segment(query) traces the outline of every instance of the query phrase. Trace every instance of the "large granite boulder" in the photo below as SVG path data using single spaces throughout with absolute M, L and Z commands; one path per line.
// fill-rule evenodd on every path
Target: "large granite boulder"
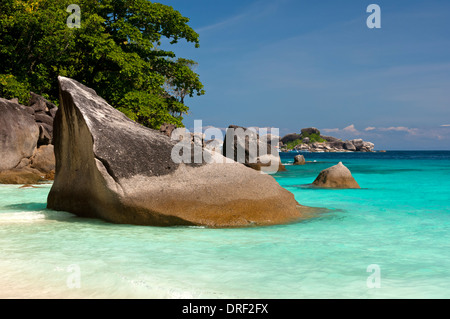
M 49 173 L 55 170 L 55 165 L 54 146 L 52 145 L 43 145 L 37 149 L 31 160 L 30 166 L 44 173 Z
M 256 170 L 264 170 L 270 173 L 274 173 L 278 171 L 285 171 L 286 169 L 282 163 L 276 145 L 272 145 L 272 140 L 266 138 L 272 136 L 268 133 L 263 140 L 255 131 L 247 128 L 234 125 L 230 125 L 227 130 L 224 140 L 222 150 L 223 155 L 233 160 L 243 164 Z
M 26 111 L 26 107 L 20 105 L 2 98 L 0 98 L 0 148 L 1 152 L 0 171 L 11 169 L 17 166 L 23 158 L 31 157 L 37 146 L 37 142 L 39 134 L 39 129 L 35 122 L 33 115 Z
M 267 225 L 291 222 L 303 218 L 305 212 L 310 210 L 298 204 L 293 194 L 283 188 L 269 174 L 263 174 L 216 154 L 216 161 L 197 163 L 177 163 L 171 156 L 177 142 L 158 131 L 146 128 L 130 120 L 123 114 L 109 105 L 91 89 L 69 78 L 59 77 L 60 91 L 60 108 L 54 121 L 54 138 L 56 162 L 56 177 L 48 197 L 48 208 L 71 212 L 80 216 L 97 218 L 116 223 L 169 226 L 174 225 L 200 225 L 210 227 L 236 227 L 254 225 Z
M 353 177 L 349 169 L 340 162 L 336 165 L 321 171 L 320 173 L 313 183 L 314 186 L 328 188 L 361 188 Z

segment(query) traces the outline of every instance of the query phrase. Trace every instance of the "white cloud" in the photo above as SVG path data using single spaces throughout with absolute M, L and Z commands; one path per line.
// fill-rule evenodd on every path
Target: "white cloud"
M 445 125 L 441 125 L 441 127 L 450 127 L 450 124 L 443 124 Z
M 389 127 L 385 128 L 385 127 L 378 128 L 379 131 L 393 131 L 406 132 L 412 135 L 416 135 L 418 133 L 418 129 L 416 128 L 411 128 L 400 126 L 396 127 Z
M 338 132 L 341 130 L 338 128 L 335 128 L 331 129 L 322 129 L 321 131 L 328 133 L 334 132 Z
M 352 124 L 348 126 L 343 129 L 343 131 L 353 133 L 358 133 L 359 135 L 359 131 L 355 128 L 354 124 Z
M 376 129 L 376 127 L 369 127 L 365 128 L 365 131 L 371 131 Z

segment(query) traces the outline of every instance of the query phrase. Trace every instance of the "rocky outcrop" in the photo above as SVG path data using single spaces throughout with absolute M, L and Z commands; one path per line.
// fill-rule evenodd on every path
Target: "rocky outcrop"
M 16 168 L 15 167 L 20 163 L 22 159 L 31 157 L 37 146 L 37 142 L 39 134 L 39 129 L 35 122 L 33 115 L 27 112 L 24 106 L 7 100 L 0 97 L 0 147 L 2 154 L 0 162 L 0 171 Z
M 320 135 L 320 131 L 316 128 L 312 127 L 308 128 L 305 128 L 301 129 L 301 134 L 302 136 L 306 136 L 314 134 Z
M 292 164 L 297 165 L 304 165 L 306 163 L 305 159 L 303 155 L 298 155 L 294 157 L 294 163 Z
M 320 173 L 313 183 L 314 186 L 328 188 L 361 188 L 353 177 L 349 169 L 340 162 L 338 164 L 322 171 Z
M 58 107 L 44 98 L 32 92 L 28 110 L 32 110 L 34 115 L 35 121 L 39 128 L 39 135 L 38 146 L 43 145 L 47 145 L 52 143 L 53 127 L 53 120 L 56 114 Z
M 256 170 L 261 170 L 267 168 L 272 173 L 279 171 L 285 171 L 286 169 L 282 163 L 275 145 L 273 147 L 270 139 L 262 140 L 256 132 L 247 128 L 234 125 L 230 125 L 225 136 L 222 149 L 222 154 L 227 157 L 233 160 L 243 164 Z M 233 142 L 229 142 L 230 137 L 234 139 Z
M 116 223 L 165 226 L 178 225 L 199 225 L 211 227 L 235 227 L 255 225 L 267 225 L 291 222 L 299 219 L 307 209 L 297 203 L 292 193 L 284 189 L 269 175 L 263 174 L 216 154 L 217 159 L 224 160 L 211 163 L 175 163 L 172 158 L 172 151 L 177 142 L 155 130 L 144 127 L 130 120 L 123 114 L 109 105 L 91 89 L 69 78 L 59 77 L 61 105 L 54 122 L 54 135 L 56 162 L 56 177 L 48 197 L 48 208 L 70 212 L 80 216 L 97 218 Z
M 9 101 L 0 98 L 0 148 L 2 151 L 2 159 L 0 162 L 0 183 L 14 184 L 19 183 L 31 184 L 46 180 L 52 179 L 55 167 L 55 161 L 53 153 L 52 139 L 53 125 L 53 116 L 57 110 L 56 106 L 36 94 L 31 93 L 30 106 L 19 105 L 17 99 Z
M 345 141 L 343 145 L 343 148 L 346 150 L 352 151 L 356 151 L 356 147 L 355 146 L 352 142 L 348 141 Z
M 281 146 L 281 150 L 287 151 L 286 144 L 298 140 L 301 142 L 292 148 L 298 151 L 321 152 L 374 152 L 374 143 L 364 141 L 361 139 L 354 139 L 350 141 L 343 141 L 337 138 L 330 136 L 320 135 L 320 131 L 316 128 L 305 128 L 301 130 L 301 134 L 292 133 L 281 138 L 282 145 Z M 311 139 L 312 135 L 316 139 Z
M 281 138 L 280 141 L 284 144 L 288 144 L 286 143 L 292 142 L 296 140 L 298 140 L 302 138 L 302 134 L 290 133 Z

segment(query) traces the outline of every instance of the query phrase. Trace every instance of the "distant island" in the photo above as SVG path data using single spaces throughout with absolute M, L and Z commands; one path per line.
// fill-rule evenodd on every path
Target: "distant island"
M 293 151 L 325 152 L 374 152 L 374 144 L 360 139 L 346 140 L 344 141 L 338 138 L 330 136 L 321 135 L 319 129 L 313 127 L 301 129 L 301 133 L 291 133 L 286 135 L 280 139 L 279 147 L 282 152 Z

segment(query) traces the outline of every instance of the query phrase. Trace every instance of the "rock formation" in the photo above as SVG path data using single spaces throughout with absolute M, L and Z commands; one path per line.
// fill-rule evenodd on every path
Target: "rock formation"
M 0 147 L 2 156 L 0 162 L 0 171 L 14 168 L 20 163 L 22 159 L 31 157 L 37 146 L 37 142 L 39 134 L 39 130 L 32 115 L 26 111 L 24 107 L 16 103 L 0 98 Z
M 286 144 L 302 138 L 302 134 L 290 133 L 281 138 L 280 141 L 284 144 Z
M 282 163 L 275 145 L 273 147 L 270 139 L 262 140 L 257 133 L 247 128 L 233 125 L 230 125 L 225 136 L 222 149 L 222 154 L 227 157 L 233 160 L 244 164 L 256 170 L 272 167 L 274 168 L 270 173 L 274 173 L 277 171 L 285 171 L 286 169 Z M 235 138 L 233 142 L 228 142 L 227 138 L 231 137 Z M 241 131 L 242 136 L 238 135 Z
M 320 135 L 320 131 L 316 128 L 305 128 L 301 130 L 301 134 L 291 133 L 284 136 L 281 140 L 282 143 L 281 150 L 287 151 L 286 144 L 291 143 L 298 140 L 300 143 L 294 146 L 293 149 L 298 151 L 321 152 L 374 152 L 374 143 L 364 141 L 361 139 L 354 139 L 350 141 L 343 141 L 337 138 L 330 136 Z M 312 141 L 311 136 L 314 136 L 316 139 Z
M 56 107 L 52 104 L 36 94 L 32 93 L 32 97 L 30 101 L 30 106 L 19 105 L 17 99 L 10 100 L 10 101 L 0 98 L 0 148 L 2 153 L 2 157 L 0 163 L 0 183 L 5 184 L 31 184 L 46 180 L 51 179 L 54 173 L 55 163 L 53 152 L 53 146 L 48 144 L 52 142 L 53 119 L 51 114 L 55 114 Z
M 305 159 L 303 155 L 298 155 L 294 157 L 294 163 L 292 164 L 297 165 L 304 165 L 306 163 Z
M 300 219 L 308 209 L 297 203 L 292 193 L 284 189 L 269 175 L 258 172 L 235 162 L 224 164 L 226 158 L 218 154 L 224 162 L 192 164 L 188 163 L 175 164 L 170 155 L 176 142 L 158 131 L 146 128 L 130 120 L 123 114 L 109 105 L 91 89 L 69 78 L 59 77 L 60 91 L 60 109 L 56 116 L 54 126 L 54 138 L 56 161 L 56 177 L 48 197 L 48 208 L 66 211 L 85 217 L 100 218 L 110 222 L 119 223 L 166 226 L 177 225 L 199 225 L 211 227 L 234 227 L 254 225 L 267 225 L 291 222 Z
M 320 173 L 313 183 L 314 186 L 328 188 L 361 188 L 353 177 L 349 169 L 340 162 L 336 165 L 321 171 Z

